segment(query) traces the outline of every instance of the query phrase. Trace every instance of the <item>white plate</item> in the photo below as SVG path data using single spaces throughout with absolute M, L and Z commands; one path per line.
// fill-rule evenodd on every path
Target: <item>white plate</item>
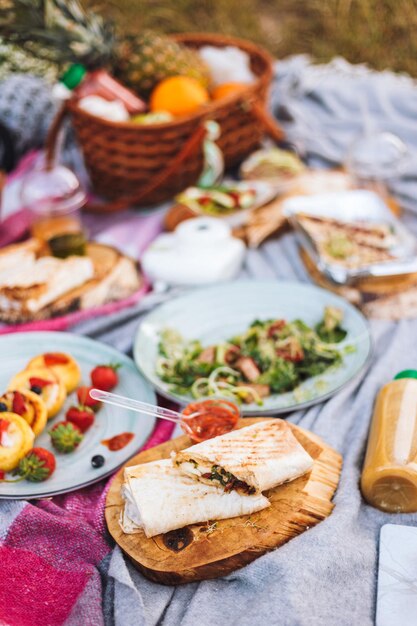
M 370 359 L 371 351 L 371 340 L 367 322 L 361 313 L 345 300 L 327 291 L 310 285 L 288 282 L 261 282 L 237 281 L 193 291 L 177 298 L 161 306 L 145 318 L 138 330 L 134 345 L 134 358 L 141 371 L 161 394 L 182 404 L 192 401 L 191 396 L 181 396 L 171 392 L 169 385 L 160 380 L 155 371 L 160 331 L 168 327 L 178 330 L 185 339 L 198 339 L 205 346 L 224 340 L 242 332 L 256 319 L 283 318 L 289 320 L 300 319 L 313 326 L 322 319 L 325 306 L 341 307 L 344 313 L 343 327 L 349 332 L 343 344 L 355 345 L 355 351 L 345 355 L 341 366 L 304 382 L 294 391 L 265 397 L 262 408 L 255 404 L 242 405 L 242 412 L 246 415 L 256 415 L 275 414 L 306 407 L 330 397 L 361 372 Z
M 47 497 L 75 490 L 95 482 L 112 473 L 138 451 L 149 437 L 154 427 L 155 422 L 154 418 L 106 405 L 97 412 L 95 422 L 85 435 L 83 441 L 73 453 L 65 454 L 56 453 L 57 468 L 49 480 L 38 483 L 24 481 L 14 484 L 0 482 L 0 498 L 26 499 Z M 13 333 L 0 338 L 0 396 L 7 387 L 12 376 L 24 368 L 32 357 L 43 352 L 54 351 L 67 352 L 77 360 L 82 372 L 82 381 L 80 385 L 90 385 L 90 372 L 97 364 L 120 363 L 119 376 L 120 381 L 116 389 L 117 393 L 155 404 L 155 394 L 139 373 L 132 360 L 105 344 L 80 336 L 68 333 L 50 332 Z M 35 441 L 35 446 L 43 447 L 53 451 L 47 432 L 53 424 L 64 419 L 67 408 L 73 404 L 77 404 L 77 397 L 75 391 L 67 399 L 63 408 L 57 416 L 48 422 L 47 427 Z M 132 432 L 135 436 L 127 446 L 117 452 L 112 452 L 99 442 L 123 432 Z M 92 468 L 91 459 L 97 453 L 105 457 L 105 464 L 100 468 Z

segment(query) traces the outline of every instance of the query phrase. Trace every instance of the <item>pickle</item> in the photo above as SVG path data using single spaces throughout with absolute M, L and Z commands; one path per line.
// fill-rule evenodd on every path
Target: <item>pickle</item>
M 75 255 L 76 256 L 86 256 L 86 240 L 84 232 L 80 231 L 75 233 L 68 233 L 55 236 L 48 240 L 48 245 L 53 256 L 59 258 L 64 258 Z

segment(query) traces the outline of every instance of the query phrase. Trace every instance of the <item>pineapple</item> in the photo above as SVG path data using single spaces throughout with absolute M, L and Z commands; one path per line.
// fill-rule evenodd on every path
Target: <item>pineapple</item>
M 84 9 L 79 0 L 3 0 L 0 4 L 0 35 L 6 42 L 20 46 L 35 56 L 58 63 L 77 62 L 84 64 L 88 69 L 107 68 L 123 82 L 142 96 L 148 96 L 153 87 L 164 78 L 175 75 L 192 76 L 206 85 L 208 81 L 208 70 L 196 52 L 164 36 L 147 31 L 137 36 L 132 35 L 122 36 L 116 33 L 113 24 L 95 13 Z
M 117 63 L 115 69 L 116 76 L 128 86 L 146 97 L 160 81 L 170 76 L 181 75 L 195 78 L 206 87 L 208 83 L 208 70 L 196 52 L 166 37 L 150 31 L 146 31 L 137 37 L 131 36 L 126 37 L 119 45 L 117 49 Z

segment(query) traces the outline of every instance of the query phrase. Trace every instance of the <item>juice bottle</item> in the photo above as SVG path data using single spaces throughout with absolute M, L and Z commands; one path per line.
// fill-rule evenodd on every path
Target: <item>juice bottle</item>
M 417 512 L 417 370 L 406 370 L 397 374 L 394 380 L 385 385 L 378 394 L 370 429 L 366 455 L 361 478 L 361 488 L 363 496 L 368 503 L 377 508 L 390 513 Z

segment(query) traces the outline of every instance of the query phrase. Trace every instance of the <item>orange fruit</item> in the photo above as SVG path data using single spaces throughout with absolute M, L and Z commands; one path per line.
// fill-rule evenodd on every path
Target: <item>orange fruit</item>
M 209 95 L 206 89 L 194 78 L 185 76 L 174 76 L 163 80 L 156 86 L 151 95 L 150 102 L 150 108 L 152 112 L 161 111 L 165 111 L 177 116 L 191 113 L 209 101 Z
M 234 82 L 228 82 L 230 83 L 225 83 L 218 86 L 213 89 L 211 95 L 213 100 L 218 100 L 235 93 L 239 92 L 248 87 L 248 85 L 244 83 Z

